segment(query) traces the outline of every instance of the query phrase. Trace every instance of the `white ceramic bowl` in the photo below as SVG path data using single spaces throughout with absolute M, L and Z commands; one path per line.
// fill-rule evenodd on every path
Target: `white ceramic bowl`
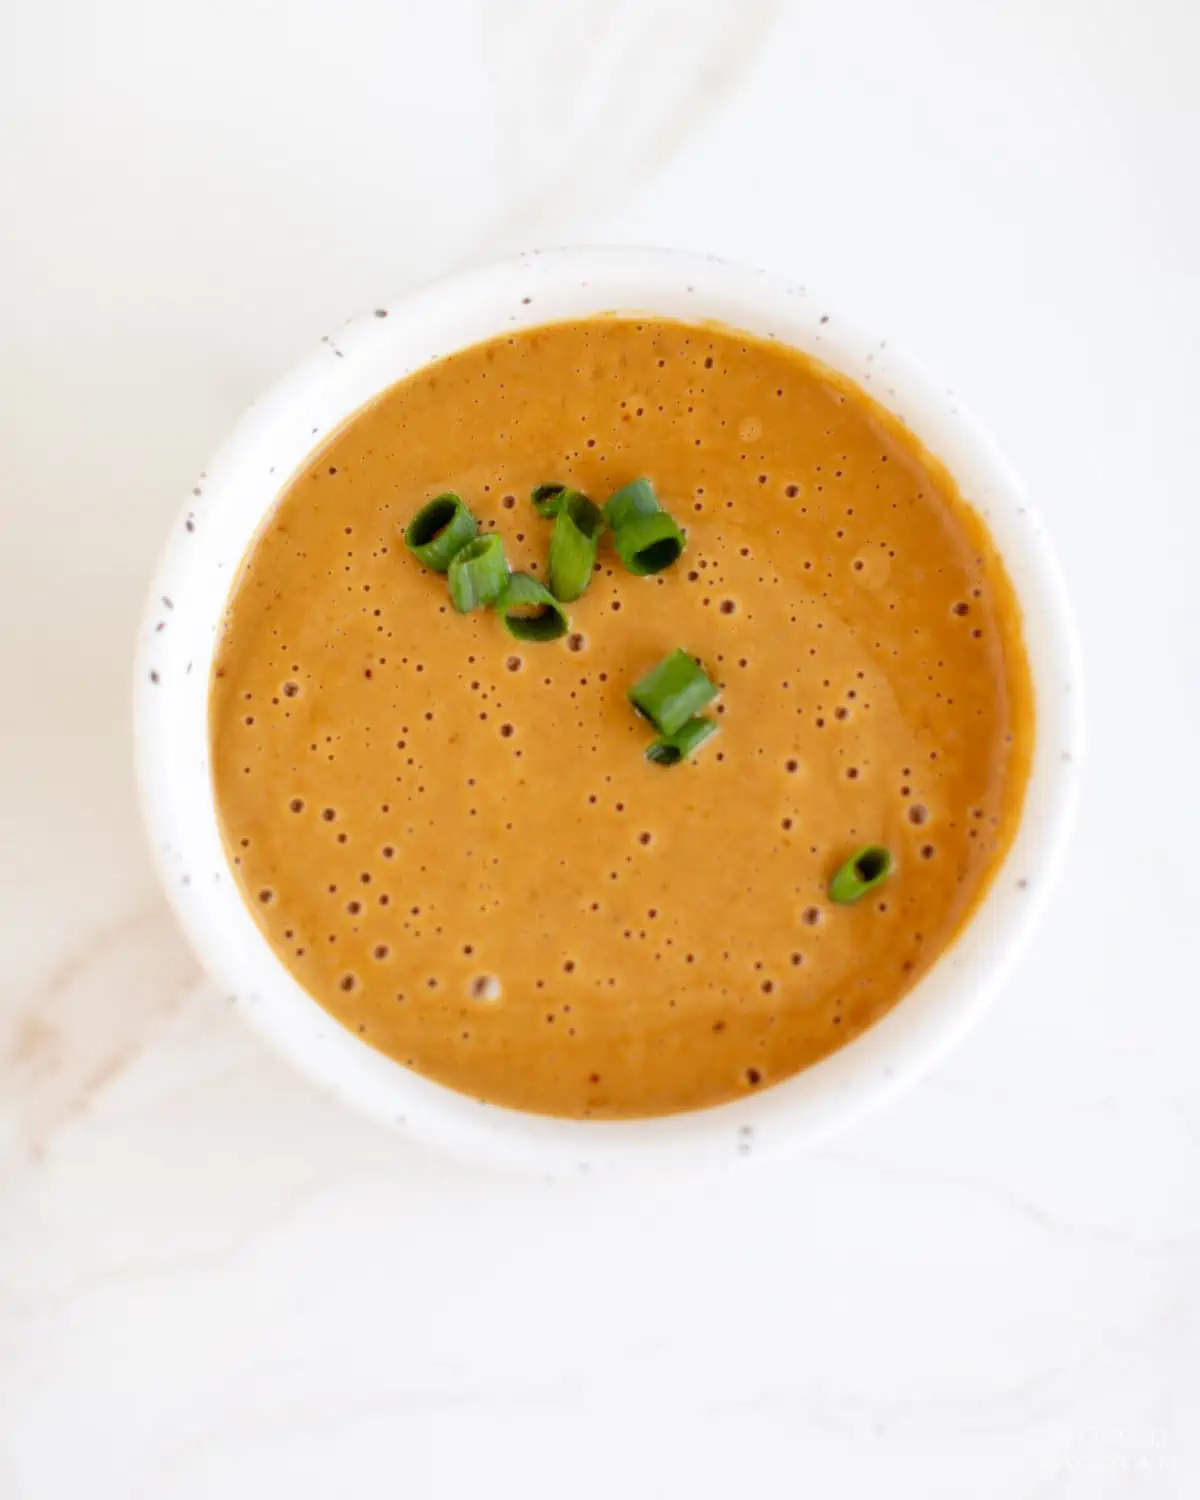
M 136 671 L 136 747 L 145 815 L 166 890 L 203 964 L 253 1022 L 298 1067 L 366 1114 L 462 1156 L 559 1173 L 630 1164 L 702 1166 L 811 1144 L 915 1080 L 965 1032 L 1001 985 L 1045 906 L 1073 815 L 1081 749 L 1080 676 L 1067 602 L 1046 536 L 1015 475 L 955 395 L 893 347 L 802 287 L 711 258 L 655 250 L 575 249 L 531 254 L 441 280 L 351 323 L 249 410 L 198 482 L 161 559 L 140 635 Z M 898 415 L 949 468 L 990 529 L 1020 597 L 1036 694 L 1037 744 L 1022 823 L 990 893 L 958 940 L 904 1000 L 863 1035 L 810 1069 L 761 1093 L 720 1107 L 646 1122 L 573 1122 L 532 1116 L 465 1098 L 392 1062 L 343 1029 L 302 989 L 272 952 L 243 903 L 218 836 L 207 747 L 207 690 L 215 639 L 226 597 L 249 542 L 283 486 L 313 448 L 375 394 L 439 356 L 515 328 L 614 309 L 720 322 L 796 346 L 846 373 Z

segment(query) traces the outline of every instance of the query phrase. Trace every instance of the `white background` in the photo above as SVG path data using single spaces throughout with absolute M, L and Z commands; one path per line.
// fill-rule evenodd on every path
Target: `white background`
M 802 1497 L 830 1500 L 1174 1500 L 1200 1493 L 1200 1069 L 1197 548 L 1200 543 L 1200 14 L 1190 0 L 306 0 L 0 0 L 0 1500 L 323 1500 L 327 1497 Z M 156 548 L 210 450 L 250 398 L 338 323 L 436 272 L 522 246 L 577 241 L 661 243 L 725 253 L 816 285 L 944 372 L 983 415 L 1024 472 L 1059 544 L 1085 639 L 1091 745 L 1083 823 L 1050 922 L 989 1020 L 936 1077 L 886 1115 L 812 1156 L 724 1181 L 644 1187 L 509 1181 L 447 1164 L 346 1115 L 284 1069 L 201 982 L 158 898 L 135 816 L 127 712 L 132 632 Z

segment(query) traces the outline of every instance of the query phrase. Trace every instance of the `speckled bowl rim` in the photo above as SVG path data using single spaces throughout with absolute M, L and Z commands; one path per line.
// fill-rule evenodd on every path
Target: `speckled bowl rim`
M 370 1117 L 464 1158 L 552 1173 L 579 1173 L 616 1167 L 696 1167 L 740 1162 L 812 1144 L 914 1083 L 970 1028 L 1006 979 L 1047 903 L 1074 815 L 1083 744 L 1080 668 L 1068 601 L 1048 538 L 1016 475 L 957 395 L 896 348 L 802 286 L 716 258 L 656 249 L 572 248 L 527 254 L 440 279 L 349 323 L 249 409 L 198 481 L 170 535 L 154 578 L 136 652 L 135 739 L 139 783 L 146 823 L 166 893 L 203 965 L 248 1018 L 295 1066 Z M 1037 705 L 1037 742 L 1021 826 L 991 890 L 956 942 L 899 1006 L 842 1050 L 789 1080 L 724 1106 L 648 1121 L 578 1123 L 529 1115 L 462 1096 L 383 1057 L 333 1020 L 278 961 L 242 901 L 220 841 L 210 782 L 206 690 L 223 605 L 246 548 L 289 477 L 335 428 L 372 396 L 433 359 L 490 336 L 554 320 L 616 310 L 720 322 L 803 349 L 852 377 L 902 419 L 947 466 L 989 527 L 1021 600 Z

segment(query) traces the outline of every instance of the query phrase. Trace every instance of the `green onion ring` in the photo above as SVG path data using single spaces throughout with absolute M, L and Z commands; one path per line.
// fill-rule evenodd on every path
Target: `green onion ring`
M 658 513 L 662 509 L 650 481 L 643 477 L 634 480 L 610 496 L 604 506 L 605 517 L 609 525 L 615 532 L 635 516 L 643 516 Z
M 478 536 L 460 549 L 449 565 L 448 578 L 451 600 L 456 610 L 466 612 L 495 602 L 507 585 L 509 571 L 501 537 L 497 535 Z
M 676 649 L 628 690 L 628 696 L 635 709 L 651 721 L 662 736 L 671 737 L 718 695 L 718 689 L 695 660 L 681 649 Z
M 627 569 L 638 576 L 647 576 L 659 573 L 677 561 L 684 549 L 685 535 L 673 518 L 666 512 L 660 511 L 654 514 L 633 516 L 615 529 L 614 538 L 616 549 Z
M 547 483 L 536 486 L 531 493 L 531 500 L 539 515 L 547 519 L 556 518 L 566 495 L 579 492 L 569 490 L 567 486 L 560 483 Z
M 650 743 L 645 752 L 645 758 L 653 764 L 664 766 L 675 765 L 698 749 L 718 728 L 716 721 L 708 717 L 700 716 L 688 719 L 674 734 L 661 736 Z
M 429 500 L 410 521 L 404 533 L 405 544 L 423 564 L 435 571 L 445 573 L 457 552 L 478 534 L 477 521 L 456 493 L 448 492 Z
M 549 642 L 564 636 L 569 628 L 567 617 L 552 594 L 534 578 L 524 573 L 512 573 L 509 578 L 505 589 L 497 601 L 496 607 L 508 632 L 516 639 L 533 642 Z
M 867 846 L 857 851 L 833 876 L 828 887 L 830 899 L 837 904 L 845 905 L 854 903 L 884 881 L 892 871 L 893 863 L 890 851 L 882 846 Z
M 548 573 L 551 592 L 562 602 L 573 602 L 582 595 L 590 582 L 605 521 L 602 512 L 590 499 L 576 491 L 566 491 L 555 521 L 549 549 Z

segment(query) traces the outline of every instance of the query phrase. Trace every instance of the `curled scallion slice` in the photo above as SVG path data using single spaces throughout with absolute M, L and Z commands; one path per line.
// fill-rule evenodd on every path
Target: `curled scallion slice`
M 613 534 L 616 549 L 627 569 L 638 576 L 647 576 L 659 573 L 677 561 L 684 549 L 685 535 L 670 515 L 661 511 L 655 514 L 632 517 Z
M 681 649 L 676 649 L 628 690 L 628 697 L 635 708 L 653 723 L 662 735 L 671 737 L 718 695 L 718 689 L 695 660 Z
M 474 517 L 457 494 L 447 492 L 435 497 L 426 503 L 411 520 L 404 533 L 405 544 L 423 564 L 435 571 L 445 573 L 458 551 L 477 535 L 478 526 Z
M 641 477 L 624 486 L 609 497 L 604 507 L 605 517 L 610 527 L 615 531 L 636 516 L 643 516 L 661 512 L 662 508 L 652 485 L 647 478 Z
M 616 550 L 628 570 L 640 576 L 655 574 L 672 565 L 684 550 L 686 535 L 675 520 L 662 507 L 649 480 L 643 477 L 633 481 L 610 496 L 604 507 L 605 518 L 613 531 Z
M 828 889 L 830 898 L 834 903 L 843 905 L 852 904 L 882 883 L 892 871 L 893 863 L 890 851 L 882 846 L 866 846 L 858 851 L 838 869 L 830 881 Z
M 561 483 L 547 483 L 536 486 L 531 493 L 531 500 L 539 515 L 547 519 L 552 519 L 557 516 L 564 499 L 568 494 L 577 493 Z
M 509 576 L 505 589 L 496 602 L 496 607 L 507 630 L 516 639 L 531 642 L 550 642 L 566 634 L 569 628 L 568 619 L 558 602 L 548 589 L 528 574 L 514 573 Z
M 645 752 L 645 758 L 652 763 L 661 766 L 672 766 L 691 755 L 712 735 L 717 732 L 718 726 L 714 719 L 703 716 L 689 718 L 673 735 L 663 735 L 651 742 Z
M 605 521 L 602 512 L 590 499 L 576 491 L 568 491 L 564 497 L 556 518 L 550 544 L 548 567 L 550 590 L 562 602 L 572 602 L 582 595 L 590 582 Z
M 466 612 L 495 602 L 505 590 L 509 573 L 502 540 L 498 535 L 478 536 L 460 549 L 450 562 L 448 576 L 451 600 L 456 610 Z

